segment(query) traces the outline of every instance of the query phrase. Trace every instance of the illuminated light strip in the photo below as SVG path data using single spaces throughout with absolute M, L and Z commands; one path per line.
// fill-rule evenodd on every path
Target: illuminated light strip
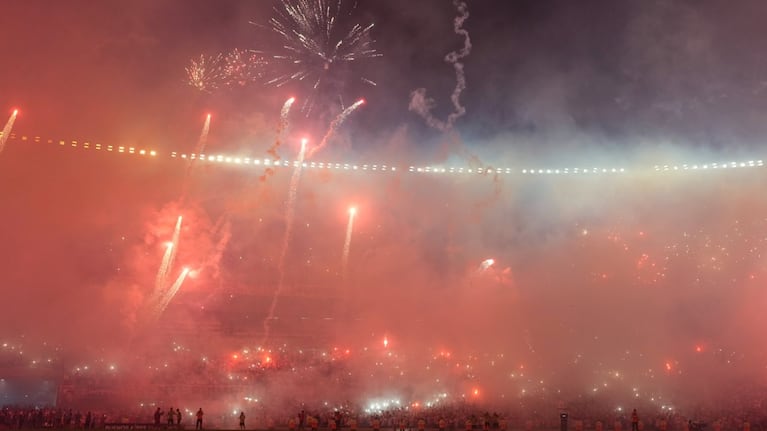
M 159 154 L 154 150 L 137 149 L 136 147 L 131 147 L 121 146 L 115 147 L 111 145 L 103 146 L 99 143 L 92 144 L 92 143 L 88 141 L 80 142 L 76 140 L 67 141 L 63 140 L 54 141 L 53 139 L 44 139 L 39 136 L 29 137 L 25 135 L 18 137 L 14 134 L 10 134 L 10 139 L 13 140 L 18 139 L 22 141 L 26 141 L 31 140 L 36 143 L 45 142 L 49 144 L 53 144 L 57 143 L 61 147 L 89 149 L 101 150 L 103 148 L 110 152 L 114 152 L 132 154 L 136 154 L 144 156 L 148 155 L 153 157 Z
M 654 166 L 654 171 L 661 172 L 699 170 L 719 170 L 744 168 L 763 167 L 765 166 L 764 161 L 760 159 L 761 160 L 753 160 L 734 162 L 736 161 L 719 163 L 697 164 L 681 164 L 669 165 L 667 164 Z
M 447 167 L 439 166 L 409 166 L 406 171 L 410 173 L 431 174 L 472 174 L 485 175 L 514 174 L 535 175 L 570 175 L 619 174 L 626 173 L 628 169 L 615 167 L 607 168 L 602 167 L 546 168 L 528 168 L 520 169 L 493 167 L 468 168 L 451 166 Z M 173 151 L 169 153 L 171 158 L 179 158 L 187 160 L 197 160 L 216 163 L 276 167 L 297 167 L 298 161 L 263 159 L 225 155 L 186 154 Z M 39 136 L 30 137 L 26 135 L 18 135 L 11 133 L 8 140 L 32 141 L 37 143 L 44 142 L 51 144 L 58 142 L 59 146 L 63 147 L 102 150 L 124 154 L 134 154 L 155 157 L 159 154 L 154 150 L 137 149 L 133 147 L 106 145 L 99 143 L 92 144 L 88 141 L 80 142 L 76 140 L 67 141 L 61 140 L 44 139 Z M 765 167 L 764 160 L 731 161 L 719 163 L 689 164 L 671 164 L 655 165 L 652 169 L 656 172 L 670 172 L 716 170 L 743 168 Z M 383 164 L 362 164 L 331 162 L 318 162 L 312 161 L 302 163 L 302 168 L 313 169 L 357 171 L 398 172 L 396 167 Z M 632 170 L 637 172 L 642 170 Z

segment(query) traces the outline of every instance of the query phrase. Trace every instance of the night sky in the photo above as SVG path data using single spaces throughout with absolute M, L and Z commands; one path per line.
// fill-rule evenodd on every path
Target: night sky
M 241 49 L 275 52 L 283 43 L 267 24 L 282 3 L 267 1 L 46 1 L 7 1 L 0 19 L 0 113 L 19 109 L 12 135 L 0 155 L 0 283 L 4 310 L 0 316 L 0 341 L 25 349 L 25 360 L 3 350 L 3 373 L 22 374 L 32 355 L 55 355 L 54 374 L 70 373 L 79 364 L 116 363 L 136 374 L 146 350 L 163 363 L 163 346 L 178 342 L 203 355 L 222 357 L 249 347 L 380 349 L 385 336 L 414 399 L 445 389 L 454 397 L 476 384 L 494 401 L 530 394 L 565 401 L 617 384 L 607 403 L 636 396 L 649 405 L 710 401 L 744 380 L 762 386 L 767 358 L 762 328 L 767 274 L 767 203 L 764 199 L 763 136 L 767 131 L 767 35 L 765 2 L 561 0 L 469 1 L 465 27 L 471 39 L 471 52 L 463 58 L 466 87 L 458 99 L 466 111 L 449 130 L 437 130 L 408 108 L 413 91 L 422 87 L 434 103 L 433 116 L 444 120 L 451 112 L 456 73 L 444 56 L 463 47 L 464 39 L 453 30 L 456 7 L 448 0 L 363 0 L 338 25 L 376 23 L 370 34 L 380 57 L 360 59 L 332 76 L 332 91 L 320 91 L 312 113 L 294 109 L 277 147 L 280 110 L 286 98 L 312 95 L 311 83 L 291 82 L 281 88 L 259 82 L 206 92 L 190 87 L 185 69 L 193 59 Z M 281 160 L 296 160 L 302 136 L 315 146 L 343 107 L 360 98 L 367 100 L 308 161 L 395 166 L 397 171 L 304 168 L 290 209 L 291 169 L 198 162 L 190 166 L 180 155 L 194 153 L 207 113 L 212 114 L 206 153 L 265 160 L 275 146 Z M 153 311 L 157 274 L 179 214 L 184 218 L 170 281 L 186 266 L 192 271 L 163 313 Z M 475 364 L 473 373 L 445 375 L 440 385 L 421 366 L 446 351 Z M 348 392 L 357 399 L 403 388 L 397 377 L 381 376 Z M 350 205 L 357 208 L 346 271 L 341 260 Z M 157 151 L 156 157 L 95 150 L 96 143 Z M 410 173 L 409 166 L 473 169 L 474 173 Z M 623 173 L 572 174 L 573 168 L 626 169 Z M 567 175 L 523 174 L 521 169 L 566 169 Z M 360 356 L 347 366 L 363 374 L 369 365 Z M 288 66 L 274 62 L 267 73 L 289 73 Z M 712 169 L 726 162 L 746 163 L 742 169 Z M 265 336 L 264 321 L 272 304 L 274 320 Z M 511 168 L 511 173 L 475 173 L 490 168 Z M 518 379 L 521 365 L 533 376 Z

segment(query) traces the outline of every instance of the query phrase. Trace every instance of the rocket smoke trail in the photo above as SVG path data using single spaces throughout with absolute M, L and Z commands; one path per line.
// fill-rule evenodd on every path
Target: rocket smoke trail
M 335 134 L 340 127 L 342 125 L 352 112 L 354 112 L 357 108 L 365 103 L 364 99 L 360 99 L 352 105 L 344 110 L 332 121 L 328 130 L 319 145 L 311 150 L 308 157 L 310 158 L 317 152 L 326 146 L 328 142 Z
M 224 213 L 217 221 L 212 231 L 212 235 L 217 235 L 219 239 L 212 253 L 206 259 L 200 270 L 211 268 L 213 272 L 212 277 L 215 279 L 219 279 L 220 275 L 220 263 L 229 241 L 232 235 L 231 230 L 231 222 L 228 213 Z
M 14 110 L 5 125 L 2 131 L 2 136 L 0 136 L 0 154 L 3 150 L 12 130 L 14 123 L 18 114 L 18 110 Z
M 190 271 L 190 268 L 184 268 L 178 277 L 165 294 L 162 298 L 158 306 L 157 314 L 158 318 L 165 310 L 169 304 L 180 288 L 183 282 Z
M 301 143 L 301 148 L 290 180 L 288 200 L 286 201 L 285 230 L 280 257 L 278 262 L 279 280 L 278 285 L 273 297 L 267 316 L 263 322 L 264 334 L 261 344 L 263 347 L 268 340 L 270 333 L 271 321 L 274 317 L 274 313 L 284 284 L 285 268 L 285 261 L 289 244 L 292 234 L 292 229 L 295 216 L 295 206 L 302 167 L 304 161 L 307 142 L 305 138 Z
M 353 229 L 353 225 L 354 219 L 356 215 L 356 208 L 353 207 L 349 209 L 349 218 L 347 226 L 346 235 L 342 255 L 342 276 L 346 279 L 348 265 L 348 261 L 351 241 Z
M 464 70 L 464 65 L 459 60 L 469 55 L 472 47 L 470 38 L 467 30 L 463 28 L 464 23 L 469 16 L 468 7 L 464 1 L 458 0 L 454 0 L 453 3 L 457 10 L 459 15 L 454 18 L 454 32 L 458 35 L 464 37 L 464 46 L 458 51 L 454 51 L 447 54 L 444 60 L 448 63 L 453 65 L 456 76 L 456 86 L 451 96 L 451 100 L 455 111 L 449 115 L 446 121 L 439 120 L 430 113 L 434 105 L 434 101 L 426 96 L 426 92 L 425 88 L 421 88 L 414 90 L 411 94 L 411 100 L 409 106 L 409 110 L 417 113 L 426 121 L 429 126 L 442 131 L 447 131 L 452 129 L 455 121 L 466 113 L 466 108 L 460 104 L 460 97 L 463 91 L 466 87 L 466 80 Z

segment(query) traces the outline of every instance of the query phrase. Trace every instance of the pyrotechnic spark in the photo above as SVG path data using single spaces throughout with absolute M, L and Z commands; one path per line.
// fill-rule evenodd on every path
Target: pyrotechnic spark
M 2 135 L 0 137 L 0 154 L 4 149 L 5 145 L 11 133 L 13 126 L 18 114 L 18 109 L 15 109 L 7 121 L 2 131 Z
M 345 240 L 343 248 L 342 257 L 342 275 L 346 277 L 348 266 L 348 262 L 353 229 L 353 224 L 355 216 L 357 211 L 355 207 L 351 207 L 349 210 L 349 217 L 347 225 Z
M 361 59 L 370 59 L 381 55 L 372 46 L 374 42 L 370 34 L 374 24 L 364 26 L 356 23 L 349 25 L 344 18 L 350 17 L 357 4 L 340 0 L 299 0 L 295 2 L 283 0 L 281 8 L 274 8 L 276 15 L 269 22 L 272 31 L 282 39 L 282 50 L 278 53 L 271 55 L 275 73 L 266 83 L 279 87 L 291 82 L 309 82 L 312 90 L 301 108 L 308 114 L 312 109 L 317 93 L 324 90 L 334 82 L 337 84 L 349 81 L 348 77 L 339 75 L 348 71 L 349 64 Z M 360 76 L 361 81 L 374 86 L 374 81 Z
M 364 99 L 360 99 L 352 105 L 344 110 L 332 121 L 328 130 L 319 145 L 311 150 L 309 154 L 309 158 L 326 146 L 329 141 L 336 133 L 340 127 L 351 114 L 359 107 L 365 103 Z
M 456 86 L 451 96 L 454 112 L 449 115 L 446 121 L 439 120 L 430 113 L 434 105 L 434 101 L 426 96 L 426 92 L 425 88 L 421 88 L 414 90 L 411 94 L 411 100 L 409 106 L 409 110 L 413 111 L 420 115 L 426 121 L 428 125 L 439 130 L 444 131 L 452 129 L 455 121 L 466 113 L 466 108 L 460 104 L 460 97 L 463 91 L 466 87 L 466 82 L 464 70 L 464 65 L 459 60 L 469 55 L 472 47 L 469 35 L 467 30 L 463 28 L 464 23 L 469 16 L 468 7 L 465 2 L 458 0 L 454 0 L 453 3 L 457 10 L 459 15 L 454 18 L 454 32 L 458 35 L 464 37 L 464 45 L 461 50 L 451 52 L 445 56 L 444 60 L 448 63 L 453 65 L 456 76 Z
M 301 172 L 305 155 L 307 140 L 303 138 L 301 146 L 290 182 L 289 187 L 288 199 L 286 203 L 285 228 L 285 232 L 283 238 L 282 247 L 278 263 L 279 281 L 271 303 L 268 314 L 263 323 L 264 333 L 263 339 L 260 345 L 266 345 L 270 334 L 271 322 L 273 318 L 284 283 L 285 269 L 285 261 L 292 234 L 293 223 L 295 216 L 295 204 L 297 197 L 298 186 L 300 181 Z
M 175 281 L 170 287 L 163 297 L 159 305 L 158 310 L 158 316 L 162 314 L 179 290 L 182 284 L 187 276 L 190 272 L 190 268 L 184 268 L 178 277 Z

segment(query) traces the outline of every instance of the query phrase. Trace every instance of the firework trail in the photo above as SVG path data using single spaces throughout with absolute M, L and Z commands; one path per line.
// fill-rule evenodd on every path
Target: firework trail
M 180 288 L 183 282 L 191 270 L 188 268 L 184 268 L 175 281 L 165 293 L 158 305 L 157 312 L 158 317 L 163 313 L 169 304 Z
M 10 136 L 13 126 L 18 114 L 18 110 L 16 108 L 13 112 L 6 123 L 2 131 L 2 135 L 0 137 L 0 154 L 4 149 L 5 145 Z
M 354 219 L 356 215 L 357 208 L 353 207 L 349 209 L 349 217 L 347 227 L 345 240 L 343 248 L 342 257 L 342 276 L 346 279 L 347 272 L 349 255 L 352 236 Z
M 301 109 L 308 114 L 312 110 L 316 95 L 332 82 L 349 82 L 348 77 L 338 75 L 349 70 L 348 65 L 358 60 L 381 56 L 372 46 L 374 42 L 370 34 L 375 24 L 364 26 L 359 24 L 343 25 L 356 7 L 356 2 L 346 2 L 342 0 L 300 0 L 296 1 L 282 0 L 282 7 L 274 9 L 276 16 L 269 21 L 270 30 L 282 39 L 282 50 L 278 53 L 270 55 L 272 61 L 268 62 L 276 71 L 271 78 L 267 78 L 267 84 L 279 87 L 291 82 L 308 82 L 312 89 Z M 360 76 L 361 81 L 374 86 L 374 81 Z
M 451 100 L 455 111 L 449 115 L 445 122 L 431 115 L 431 111 L 434 105 L 434 101 L 426 96 L 426 92 L 425 88 L 421 88 L 414 90 L 411 94 L 411 98 L 409 106 L 409 110 L 417 113 L 426 121 L 429 126 L 442 131 L 451 130 L 456 120 L 466 113 L 466 108 L 460 104 L 460 97 L 463 91 L 466 87 L 466 82 L 464 70 L 464 66 L 459 60 L 469 55 L 472 47 L 469 35 L 467 30 L 463 28 L 464 23 L 469 16 L 468 7 L 466 3 L 460 0 L 454 0 L 453 3 L 459 13 L 454 20 L 454 32 L 458 35 L 464 37 L 464 46 L 458 51 L 453 51 L 446 55 L 444 60 L 448 63 L 453 65 L 456 76 L 456 86 L 451 96 Z
M 198 157 L 204 153 L 210 128 L 211 114 L 207 114 L 206 118 L 195 148 L 194 153 Z M 185 171 L 181 195 L 179 201 L 182 205 L 187 196 L 191 177 L 195 160 L 191 158 L 188 159 Z
M 285 268 L 285 261 L 289 244 L 292 234 L 292 229 L 295 216 L 295 206 L 302 167 L 304 161 L 307 142 L 305 138 L 301 143 L 301 148 L 290 181 L 288 199 L 286 203 L 285 228 L 283 239 L 281 252 L 278 263 L 279 278 L 278 285 L 273 297 L 267 316 L 263 322 L 264 334 L 261 344 L 263 347 L 268 340 L 270 333 L 271 321 L 274 317 L 274 313 L 284 284 Z
M 325 147 L 329 141 L 336 133 L 340 127 L 351 114 L 359 107 L 365 103 L 364 99 L 360 99 L 352 105 L 347 108 L 343 111 L 332 121 L 328 130 L 319 145 L 311 149 L 308 156 L 310 158 L 316 153 Z
M 172 271 L 173 265 L 177 252 L 180 235 L 180 232 L 182 224 L 182 216 L 179 216 L 175 227 L 171 243 L 169 244 L 157 275 L 155 288 L 158 293 L 162 293 L 166 289 L 168 280 L 168 274 Z
M 207 138 L 209 133 L 210 128 L 211 114 L 207 114 L 202 130 L 195 148 L 195 154 L 204 154 L 205 147 L 207 142 Z M 190 159 L 188 166 L 192 164 Z
M 166 244 L 166 250 L 157 273 L 155 283 L 155 287 L 152 298 L 152 302 L 156 301 L 160 296 L 164 289 L 164 282 L 172 254 L 173 245 L 172 241 Z
M 271 155 L 276 159 L 280 158 L 277 151 L 282 142 L 283 135 L 285 134 L 289 126 L 289 121 L 288 121 L 290 110 L 295 100 L 294 96 L 285 101 L 280 112 L 280 119 L 278 124 L 275 143 L 267 150 L 267 153 Z

